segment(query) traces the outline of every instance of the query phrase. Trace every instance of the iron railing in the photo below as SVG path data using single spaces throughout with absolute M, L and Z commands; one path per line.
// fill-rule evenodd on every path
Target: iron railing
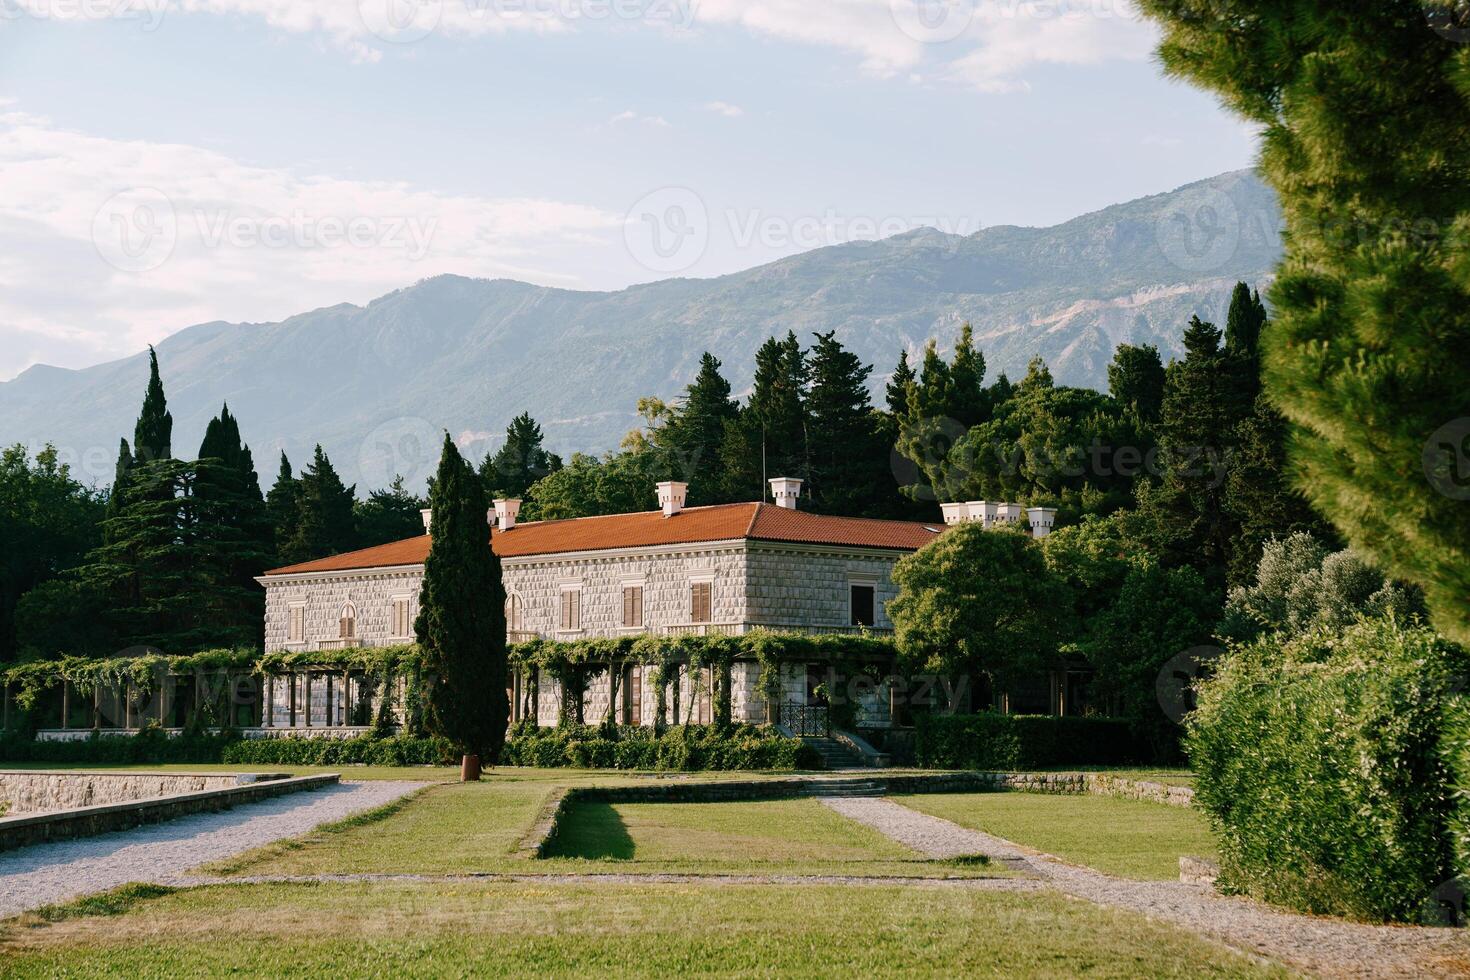
M 791 730 L 797 737 L 830 737 L 830 720 L 828 707 L 824 705 L 813 705 L 790 702 L 782 705 L 780 719 L 782 724 Z

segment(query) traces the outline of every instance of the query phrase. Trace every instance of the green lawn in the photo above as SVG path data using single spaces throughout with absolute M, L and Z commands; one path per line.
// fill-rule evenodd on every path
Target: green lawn
M 1000 868 L 927 859 L 808 799 L 748 803 L 579 805 L 569 815 L 556 853 L 538 861 L 515 853 L 553 787 L 544 780 L 487 780 L 477 784 L 436 785 L 407 800 L 288 841 L 283 841 L 200 869 L 205 872 L 239 876 L 374 873 L 504 873 L 527 874 L 594 873 L 760 873 L 985 877 L 1006 874 Z
M 1283 976 L 1166 925 L 1047 893 L 1015 894 L 955 889 L 815 886 L 553 885 L 395 882 L 305 885 L 243 885 L 199 888 L 142 899 L 83 906 L 113 914 L 33 916 L 0 927 L 0 973 L 7 977 L 244 975 L 297 977 L 526 975 L 661 976 L 692 973 L 807 977 L 812 975 L 1191 977 Z
M 892 860 L 903 861 L 921 859 L 920 855 L 865 826 L 846 819 L 811 798 L 760 802 L 729 802 L 698 804 L 583 804 L 572 810 L 563 826 L 553 856 L 606 861 L 665 862 L 716 867 L 803 862 L 863 863 Z
M 1183 855 L 1214 858 L 1215 846 L 1204 817 L 1195 810 L 1153 803 L 1089 795 L 1009 793 L 907 795 L 894 798 L 906 806 L 1118 876 L 1146 880 L 1178 880 L 1178 858 Z

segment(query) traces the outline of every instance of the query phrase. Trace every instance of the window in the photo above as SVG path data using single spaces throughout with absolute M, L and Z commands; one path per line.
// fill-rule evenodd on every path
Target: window
M 304 614 L 305 606 L 291 606 L 288 611 L 288 634 L 287 641 L 291 643 L 299 643 L 304 642 L 305 638 Z
M 339 638 L 345 640 L 355 639 L 355 607 L 349 602 L 343 608 L 339 622 Z
M 581 630 L 581 589 L 566 589 L 561 592 L 560 623 L 560 630 Z
M 712 582 L 691 582 L 691 623 L 708 623 L 712 621 Z
M 867 584 L 851 584 L 850 592 L 851 625 L 870 626 L 875 625 L 875 586 Z
M 638 665 L 629 665 L 624 668 L 623 687 L 623 724 L 633 726 L 638 726 L 642 724 L 641 716 L 642 684 L 642 667 Z
M 518 595 L 513 594 L 508 596 L 505 602 L 505 609 L 506 627 L 508 631 L 515 632 L 524 631 L 524 617 L 522 601 Z
M 410 599 L 403 597 L 397 597 L 392 600 L 391 635 L 395 637 L 405 637 L 409 635 L 411 630 L 410 607 Z
M 624 586 L 623 591 L 623 614 L 622 625 L 626 628 L 641 628 L 644 624 L 644 591 L 643 586 Z

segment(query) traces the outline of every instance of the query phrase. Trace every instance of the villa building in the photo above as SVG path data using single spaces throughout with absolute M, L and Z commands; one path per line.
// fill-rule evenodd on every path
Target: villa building
M 488 518 L 491 546 L 503 564 L 508 640 L 618 637 L 642 634 L 741 634 L 757 629 L 811 633 L 892 632 L 885 605 L 896 595 L 891 573 L 896 562 L 943 533 L 944 524 L 834 517 L 799 510 L 800 479 L 771 479 L 774 502 L 685 507 L 687 485 L 673 481 L 656 485 L 660 510 L 599 517 L 518 523 L 518 500 L 496 500 Z M 272 570 L 258 579 L 266 590 L 265 649 L 303 651 L 411 642 L 421 581 L 433 529 L 427 511 L 423 536 Z M 262 728 L 330 727 L 345 722 L 346 685 L 308 676 L 280 683 L 265 697 Z M 1035 536 L 1050 531 L 1055 510 L 976 502 L 944 507 L 946 523 L 1028 521 Z M 757 686 L 759 664 L 737 661 L 732 671 L 732 719 L 740 722 L 763 723 L 770 716 Z M 655 700 L 653 686 L 635 665 L 619 685 L 617 714 L 625 724 L 652 724 Z M 709 721 L 708 684 L 685 676 L 674 697 L 694 722 Z M 800 665 L 787 665 L 782 702 L 807 703 L 815 677 Z M 539 724 L 556 724 L 562 696 L 553 681 L 538 680 L 535 710 Z M 889 724 L 888 693 L 881 689 L 865 693 L 858 710 L 864 727 Z M 586 694 L 585 718 L 606 717 L 611 684 L 604 674 Z M 525 677 L 515 677 L 511 688 L 515 719 L 521 714 Z

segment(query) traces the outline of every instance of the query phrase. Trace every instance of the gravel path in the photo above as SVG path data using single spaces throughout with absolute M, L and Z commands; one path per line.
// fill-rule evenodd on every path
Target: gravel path
M 0 853 L 0 919 L 26 910 L 141 881 L 166 883 L 201 863 L 222 859 L 283 838 L 300 835 L 320 825 L 399 799 L 425 783 L 384 781 L 340 784 L 242 805 L 226 811 L 194 815 L 137 828 L 85 838 L 42 844 Z
M 1064 893 L 1102 905 L 1129 910 L 1174 923 L 1247 953 L 1268 957 L 1302 971 L 1322 976 L 1360 978 L 1446 976 L 1470 976 L 1470 940 L 1465 930 L 1367 925 L 1281 912 L 1243 898 L 1219 896 L 1205 887 L 1172 882 L 1141 882 L 1115 878 L 905 807 L 883 798 L 823 799 L 828 807 L 935 858 L 982 852 L 1018 868 L 1024 865 Z

